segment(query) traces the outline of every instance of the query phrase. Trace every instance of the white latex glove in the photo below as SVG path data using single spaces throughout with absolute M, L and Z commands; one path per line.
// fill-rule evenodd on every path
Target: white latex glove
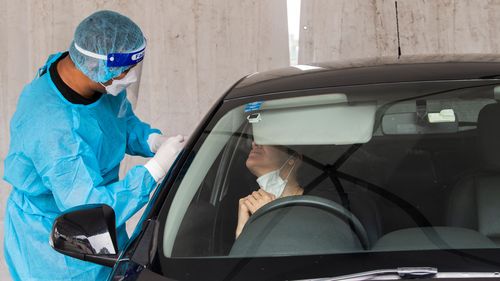
M 156 153 L 160 147 L 160 146 L 169 138 L 161 134 L 155 133 L 151 133 L 153 134 L 150 134 L 147 140 L 147 142 L 151 151 L 154 153 Z
M 161 144 L 153 158 L 150 159 L 144 166 L 150 173 L 157 182 L 165 176 L 175 160 L 177 156 L 185 144 L 183 136 L 179 135 L 177 136 L 168 138 Z

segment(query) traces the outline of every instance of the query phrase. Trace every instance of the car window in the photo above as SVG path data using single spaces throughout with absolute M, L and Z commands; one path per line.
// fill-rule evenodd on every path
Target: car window
M 306 91 L 300 93 L 269 95 L 257 100 L 242 100 L 223 107 L 205 130 L 175 182 L 175 194 L 171 202 L 163 208 L 161 252 L 166 257 L 260 257 L 431 250 L 442 249 L 481 249 L 496 248 L 500 242 L 500 223 L 496 218 L 500 204 L 500 192 L 494 187 L 500 184 L 500 159 L 496 158 L 497 135 L 494 131 L 500 112 L 497 96 L 498 88 L 494 82 L 474 81 L 444 81 L 362 86 L 331 89 L 320 94 Z

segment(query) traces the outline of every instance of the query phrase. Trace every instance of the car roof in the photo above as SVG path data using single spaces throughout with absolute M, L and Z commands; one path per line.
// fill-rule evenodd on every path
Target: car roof
M 465 55 L 451 56 L 412 56 L 401 59 L 385 57 L 370 59 L 349 60 L 293 66 L 252 74 L 239 81 L 225 96 L 225 100 L 253 96 L 270 93 L 345 86 L 363 85 L 385 83 L 452 80 L 489 79 L 500 79 L 500 55 Z

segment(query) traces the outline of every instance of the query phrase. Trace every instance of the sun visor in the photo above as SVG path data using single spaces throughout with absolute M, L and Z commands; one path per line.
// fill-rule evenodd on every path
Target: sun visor
M 247 113 L 247 121 L 252 124 L 254 141 L 261 145 L 326 145 L 330 144 L 341 145 L 368 142 L 372 137 L 376 108 L 376 103 L 366 103 L 348 104 L 343 94 L 324 95 L 320 98 L 306 97 L 278 101 L 262 102 L 258 109 Z

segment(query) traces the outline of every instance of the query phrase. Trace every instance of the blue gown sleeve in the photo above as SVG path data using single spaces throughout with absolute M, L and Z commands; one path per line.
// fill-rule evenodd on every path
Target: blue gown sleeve
M 150 193 L 157 184 L 147 169 L 142 166 L 136 166 L 129 170 L 123 179 L 110 184 L 104 184 L 97 158 L 94 151 L 81 139 L 74 135 L 63 132 L 53 131 L 42 140 L 37 141 L 31 150 L 31 158 L 37 171 L 46 187 L 51 190 L 58 209 L 63 212 L 77 206 L 87 204 L 107 204 L 115 210 L 117 228 L 122 225 L 148 202 Z
M 149 135 L 153 133 L 157 133 L 161 134 L 161 130 L 151 128 L 149 124 L 141 121 L 133 112 L 132 107 L 129 103 L 127 107 L 127 111 L 126 115 L 127 121 L 127 140 L 126 153 L 130 155 L 137 155 L 145 157 L 151 157 L 154 155 L 151 151 L 147 142 Z

